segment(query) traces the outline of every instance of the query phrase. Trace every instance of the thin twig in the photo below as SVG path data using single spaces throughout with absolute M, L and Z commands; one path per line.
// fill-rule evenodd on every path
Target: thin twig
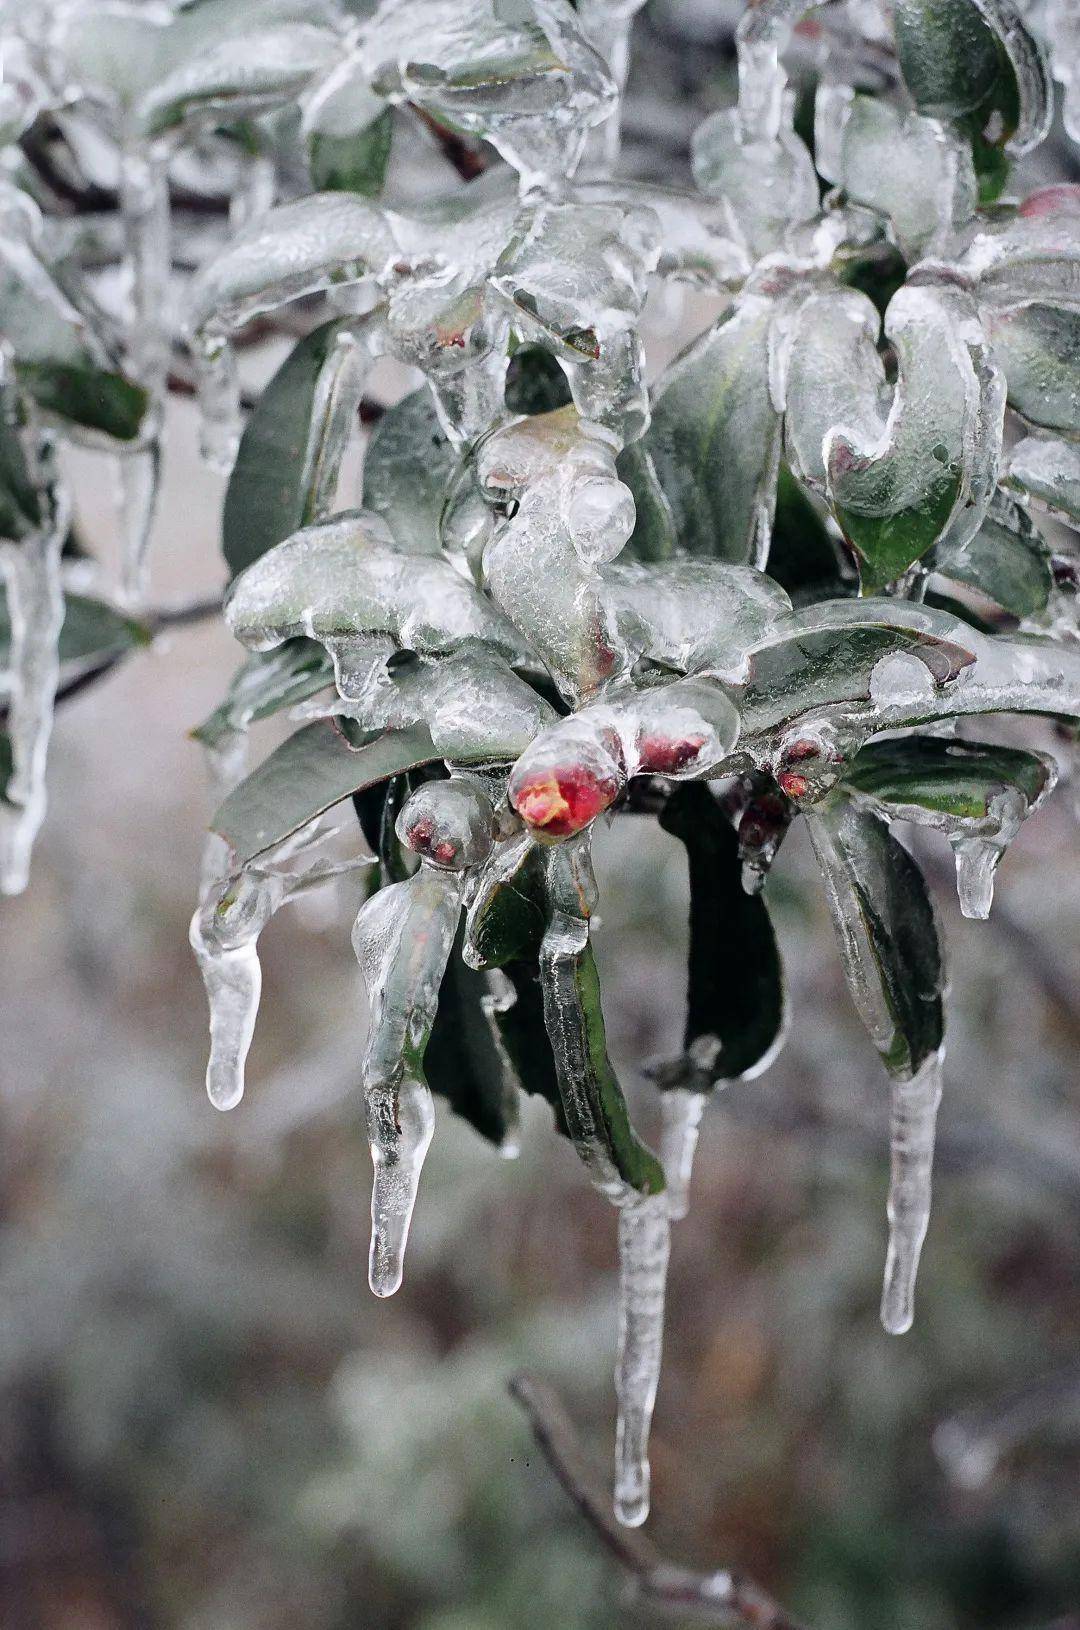
M 642 1599 L 659 1608 L 682 1615 L 691 1614 L 713 1624 L 730 1624 L 735 1617 L 753 1630 L 806 1630 L 763 1590 L 748 1579 L 725 1570 L 703 1574 L 668 1563 L 644 1534 L 621 1527 L 613 1517 L 609 1496 L 591 1469 L 572 1425 L 558 1397 L 548 1385 L 525 1372 L 513 1377 L 508 1389 L 526 1415 L 539 1448 L 562 1487 L 605 1549 L 621 1566 Z

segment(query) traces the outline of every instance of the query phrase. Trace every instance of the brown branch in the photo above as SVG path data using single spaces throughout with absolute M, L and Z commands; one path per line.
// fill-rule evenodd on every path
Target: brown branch
M 668 1563 L 644 1534 L 619 1526 L 612 1513 L 610 1499 L 588 1463 L 571 1422 L 555 1392 L 536 1377 L 521 1372 L 510 1381 L 509 1391 L 526 1415 L 539 1448 L 560 1484 L 609 1555 L 622 1567 L 640 1598 L 668 1612 L 693 1615 L 715 1624 L 729 1624 L 734 1616 L 753 1630 L 806 1630 L 754 1582 L 726 1570 L 703 1574 Z

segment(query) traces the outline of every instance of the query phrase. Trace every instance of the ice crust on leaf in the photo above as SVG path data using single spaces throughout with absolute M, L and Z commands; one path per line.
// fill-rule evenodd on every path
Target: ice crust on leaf
M 818 185 L 811 156 L 802 140 L 785 124 L 772 139 L 747 134 L 738 109 L 716 112 L 695 131 L 691 147 L 694 179 L 703 192 L 721 198 L 727 214 L 731 236 L 743 245 L 753 261 L 783 246 L 790 229 L 811 220 L 819 210 Z
M 1080 447 L 1073 443 L 1028 436 L 1015 445 L 1009 455 L 1005 479 L 1010 486 L 1044 506 L 1053 514 L 1074 524 L 1080 523 Z

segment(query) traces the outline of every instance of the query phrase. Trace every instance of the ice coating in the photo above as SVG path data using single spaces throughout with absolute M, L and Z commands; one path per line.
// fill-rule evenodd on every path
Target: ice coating
M 595 1186 L 619 1211 L 620 1297 L 619 1352 L 615 1378 L 619 1409 L 616 1441 L 615 1514 L 626 1526 L 637 1526 L 647 1518 L 649 1503 L 648 1440 L 661 1363 L 664 1299 L 670 1228 L 662 1169 L 631 1131 L 619 1087 L 607 1055 L 597 981 L 589 947 L 589 919 L 597 897 L 586 836 L 548 855 L 548 924 L 539 954 L 545 1018 L 555 1060 L 561 1104 L 568 1130 Z
M 1070 0 L 1047 0 L 1044 11 L 1044 26 L 1049 44 L 1053 74 L 1064 88 L 1062 115 L 1066 131 L 1074 143 L 1080 144 L 1080 17 Z
M 211 879 L 190 924 L 189 939 L 201 972 L 210 1010 L 210 1053 L 206 1076 L 207 1093 L 213 1106 L 224 1111 L 237 1106 L 244 1093 L 246 1060 L 253 1036 L 261 996 L 262 980 L 257 944 L 259 936 L 275 912 L 288 901 L 343 874 L 370 864 L 367 858 L 336 863 L 321 859 L 299 868 L 293 861 L 298 842 L 292 839 L 237 873 Z
M 686 1217 L 689 1207 L 689 1192 L 701 1121 L 707 1100 L 707 1094 L 682 1087 L 664 1089 L 661 1098 L 662 1130 L 660 1145 L 660 1156 L 666 1178 L 666 1191 L 669 1217 L 674 1221 Z
M 145 593 L 146 561 L 160 474 L 160 425 L 171 347 L 169 298 L 171 235 L 166 153 L 158 147 L 143 151 L 129 143 L 120 157 L 120 201 L 132 279 L 131 320 L 127 330 L 126 365 L 131 377 L 148 389 L 151 405 L 137 446 L 121 455 L 119 466 L 123 527 L 121 585 L 125 600 L 136 605 Z
M 1015 445 L 1009 456 L 1005 479 L 1008 484 L 1046 507 L 1054 514 L 1075 524 L 1080 521 L 1080 449 L 1075 444 L 1046 438 L 1027 437 Z
M 28 884 L 32 846 L 46 814 L 46 765 L 59 674 L 58 641 L 65 614 L 60 565 L 67 516 L 56 514 L 42 529 L 33 531 L 20 542 L 0 544 L 0 569 L 6 589 L 11 635 L 8 717 L 12 770 L 0 804 L 0 891 L 10 895 L 22 892 Z
M 936 1119 L 942 1093 L 943 1055 L 935 1052 L 926 1059 L 914 1076 L 891 1082 L 890 1177 L 887 1205 L 889 1236 L 881 1306 L 881 1323 L 890 1334 L 902 1334 L 912 1326 L 914 1315 L 914 1293 L 919 1260 L 929 1221 Z
M 459 128 L 485 137 L 519 173 L 523 192 L 537 191 L 565 180 L 579 164 L 589 130 L 614 113 L 618 89 L 605 63 L 584 38 L 572 10 L 560 0 L 528 0 L 511 12 L 489 0 L 470 0 L 449 10 L 442 0 L 383 0 L 362 34 L 361 48 L 373 87 L 388 99 L 414 102 Z M 416 56 L 417 41 L 424 41 L 420 58 Z
M 670 1244 L 670 1218 L 665 1194 L 632 1200 L 620 1208 L 618 1220 L 619 1274 L 619 1338 L 616 1378 L 618 1409 L 615 1457 L 614 1507 L 617 1519 L 626 1526 L 639 1527 L 648 1517 L 650 1499 L 649 1434 L 661 1367 L 665 1294 Z
M 423 1055 L 438 1006 L 439 990 L 460 915 L 462 883 L 459 875 L 424 864 L 412 879 L 380 890 L 361 909 L 353 929 L 353 945 L 369 999 L 369 1030 L 362 1070 L 368 1133 L 374 1171 L 371 1208 L 372 1230 L 369 1264 L 369 1286 L 378 1297 L 392 1295 L 401 1284 L 405 1250 L 422 1167 L 434 1130 L 434 1105 L 423 1072 Z
M 687 678 L 591 704 L 549 727 L 525 751 L 510 774 L 508 801 L 532 830 L 545 838 L 560 839 L 575 835 L 612 804 L 633 775 L 648 773 L 677 777 L 700 777 L 715 773 L 738 741 L 739 717 L 725 690 L 711 680 Z
M 744 247 L 752 261 L 782 247 L 790 229 L 813 219 L 819 211 L 818 183 L 809 151 L 790 127 L 790 114 L 772 139 L 747 132 L 739 109 L 716 112 L 695 131 L 692 143 L 693 176 L 703 192 L 722 199 L 732 237 Z
M 232 633 L 252 650 L 269 649 L 300 633 L 321 641 L 333 656 L 342 696 L 360 700 L 384 669 L 387 656 L 397 648 L 428 655 L 453 651 L 469 640 L 482 640 L 501 656 L 521 662 L 528 651 L 516 629 L 445 560 L 401 553 L 381 517 L 351 510 L 300 530 L 265 554 L 235 580 L 226 599 L 225 616 Z
M 621 97 L 626 85 L 629 69 L 629 41 L 633 17 L 640 9 L 645 0 L 582 0 L 577 9 L 583 31 L 589 43 L 607 66 L 620 94 L 620 99 L 599 131 L 599 146 L 595 156 L 596 166 L 606 174 L 612 174 L 618 162 L 621 144 Z
M 416 789 L 405 802 L 397 817 L 396 832 L 404 846 L 434 865 L 458 871 L 481 864 L 490 853 L 493 841 L 494 812 L 487 788 L 477 776 L 457 775 L 448 780 L 429 783 Z

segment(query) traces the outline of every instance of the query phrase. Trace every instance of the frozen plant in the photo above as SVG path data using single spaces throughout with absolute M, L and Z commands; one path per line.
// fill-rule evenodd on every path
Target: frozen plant
M 935 911 L 919 866 L 891 827 L 914 822 L 941 833 L 953 850 L 962 912 L 986 917 L 1001 855 L 1073 757 L 1080 710 L 1076 532 L 1080 524 L 1080 187 L 1010 191 L 1010 165 L 1048 137 L 1058 79 L 1075 135 L 1076 33 L 1067 5 L 1045 5 L 1029 24 L 1008 0 L 856 0 L 814 29 L 813 118 L 799 117 L 785 68 L 803 27 L 804 0 L 759 0 L 737 27 L 738 101 L 707 116 L 691 141 L 693 187 L 625 177 L 618 142 L 634 0 L 382 0 L 196 0 L 176 5 L 30 0 L 4 9 L 0 475 L 7 616 L 0 880 L 21 889 L 43 805 L 53 701 L 151 636 L 164 618 L 145 609 L 146 563 L 169 386 L 198 392 L 207 460 L 229 474 L 222 526 L 226 623 L 248 653 L 219 709 L 197 729 L 223 784 L 191 936 L 211 1004 L 210 1098 L 222 1110 L 238 1102 L 261 989 L 257 934 L 287 899 L 373 856 L 371 888 L 352 933 L 371 1013 L 360 1075 L 374 1168 L 370 1282 L 380 1297 L 398 1288 L 438 1093 L 507 1153 L 516 1153 L 518 1094 L 541 1094 L 617 1216 L 621 1280 L 615 1511 L 630 1526 L 649 1512 L 648 1434 L 659 1377 L 670 1219 L 685 1214 L 697 1130 L 712 1092 L 763 1072 L 782 1044 L 787 1005 L 764 886 L 788 828 L 806 819 L 852 995 L 891 1081 L 891 1157 L 883 1325 L 906 1331 L 929 1214 L 935 1120 L 943 1086 L 945 969 Z M 691 886 L 689 996 L 683 1051 L 646 1069 L 663 1099 L 663 1161 L 636 1134 L 608 1054 L 591 930 L 598 898 L 589 849 L 600 817 L 654 818 L 685 846 Z M 121 469 L 125 541 L 121 584 L 96 600 L 70 591 L 65 560 L 79 553 L 55 453 L 65 439 L 100 449 Z M 720 313 L 662 374 L 650 375 L 641 319 L 650 291 L 692 287 Z M 302 336 L 253 405 L 240 392 L 236 347 L 274 326 Z M 420 388 L 376 415 L 364 392 L 383 358 L 416 370 Z M 987 715 L 1038 715 L 1058 732 L 1053 757 L 978 724 Z M 300 725 L 261 765 L 240 773 L 248 725 L 281 713 Z M 354 860 L 310 859 L 330 817 L 365 844 Z M 339 496 L 344 457 L 371 417 L 358 504 Z M 417 141 L 453 159 L 457 182 L 417 178 Z

